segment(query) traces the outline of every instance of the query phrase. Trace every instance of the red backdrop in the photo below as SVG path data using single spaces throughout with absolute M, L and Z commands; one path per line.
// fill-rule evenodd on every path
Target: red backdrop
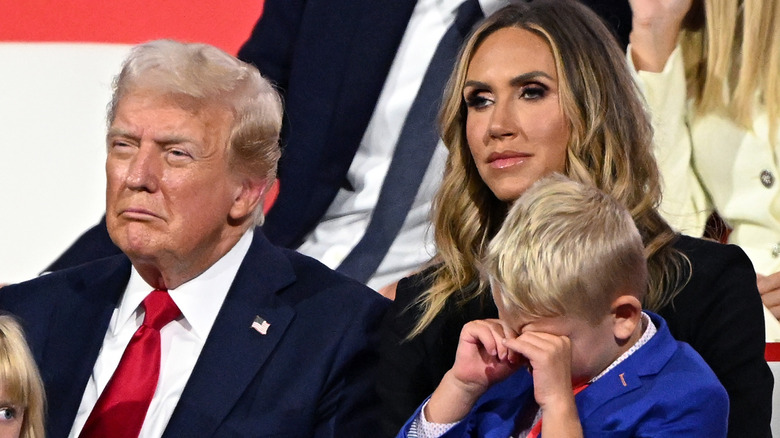
M 211 1 L 173 0 L 137 0 L 130 2 L 95 0 L 21 0 L 7 2 L 0 14 L 0 41 L 63 42 L 98 42 L 134 44 L 157 38 L 168 38 L 209 43 L 235 54 L 241 45 L 247 38 L 253 25 L 261 14 L 263 0 L 229 0 Z

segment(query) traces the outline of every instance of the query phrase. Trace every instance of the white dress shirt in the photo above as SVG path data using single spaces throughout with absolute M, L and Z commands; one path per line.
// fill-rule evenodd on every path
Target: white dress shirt
M 414 100 L 430 61 L 441 38 L 454 21 L 458 7 L 463 0 L 418 0 L 358 150 L 346 175 L 354 191 L 341 189 L 318 225 L 297 250 L 321 261 L 335 270 L 361 239 L 369 223 L 407 114 Z M 443 143 L 439 142 L 412 206 L 400 231 L 374 276 L 368 282 L 369 287 L 378 289 L 403 277 L 418 268 L 432 257 L 435 251 L 430 220 L 431 203 L 441 181 L 447 151 Z M 487 16 L 505 4 L 507 0 L 481 0 L 480 5 Z
M 143 438 L 161 437 L 177 404 L 240 265 L 247 253 L 252 241 L 253 232 L 250 228 L 232 249 L 208 269 L 197 277 L 168 292 L 182 313 L 181 317 L 161 329 L 161 359 L 159 381 L 139 436 Z M 131 337 L 142 324 L 145 313 L 140 305 L 143 300 L 154 288 L 148 285 L 133 266 L 125 292 L 114 311 L 105 336 L 102 347 L 83 395 L 82 400 L 69 437 L 74 438 L 78 437 L 99 397 L 116 369 Z

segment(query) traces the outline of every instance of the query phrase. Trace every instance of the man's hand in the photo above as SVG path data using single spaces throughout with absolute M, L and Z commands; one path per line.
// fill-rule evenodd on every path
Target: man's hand
M 764 304 L 776 318 L 780 320 L 780 272 L 776 272 L 770 275 L 764 276 L 757 273 L 757 286 Z

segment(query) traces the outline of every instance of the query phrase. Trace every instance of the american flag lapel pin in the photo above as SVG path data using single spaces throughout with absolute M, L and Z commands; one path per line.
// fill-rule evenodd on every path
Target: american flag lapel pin
M 269 328 L 270 324 L 260 316 L 256 316 L 252 322 L 251 327 L 263 335 L 266 335 Z

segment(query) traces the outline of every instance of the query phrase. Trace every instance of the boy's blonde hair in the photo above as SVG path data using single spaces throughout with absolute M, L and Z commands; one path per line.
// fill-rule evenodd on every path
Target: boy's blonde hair
M 43 438 L 45 434 L 44 429 L 44 387 L 38 369 L 27 344 L 21 327 L 11 315 L 0 315 L 0 384 L 6 400 L 14 405 L 24 415 L 20 438 Z
M 612 301 L 620 294 L 635 295 L 641 302 L 648 289 L 648 274 L 642 240 L 630 213 L 615 199 L 594 187 L 573 181 L 559 174 L 554 174 L 535 183 L 515 202 L 501 228 L 490 242 L 482 263 L 483 278 L 490 282 L 497 301 L 501 301 L 507 308 L 535 317 L 575 315 L 595 324 L 600 321 L 609 313 Z

